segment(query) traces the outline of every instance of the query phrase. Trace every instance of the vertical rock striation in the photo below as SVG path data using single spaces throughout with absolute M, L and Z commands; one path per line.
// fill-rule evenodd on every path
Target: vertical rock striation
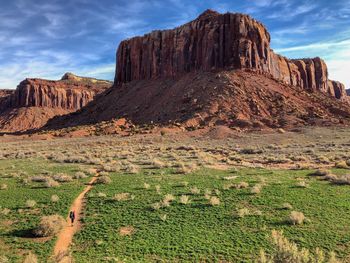
M 66 73 L 61 80 L 57 81 L 38 79 L 26 79 L 19 84 L 16 90 L 7 97 L 6 102 L 2 103 L 3 107 L 8 108 L 35 107 L 44 107 L 65 109 L 71 111 L 80 109 L 91 101 L 99 93 L 109 88 L 112 84 L 111 82 L 80 77 L 74 75 L 70 73 Z
M 141 37 L 135 37 L 121 42 L 117 52 L 117 60 L 115 84 L 139 80 L 179 76 L 185 73 L 196 71 L 208 71 L 218 69 L 247 69 L 268 75 L 288 85 L 299 86 L 311 92 L 318 91 L 329 94 L 340 100 L 346 94 L 343 84 L 328 80 L 328 71 L 325 63 L 321 58 L 290 60 L 277 54 L 270 48 L 270 35 L 264 25 L 247 15 L 230 13 L 220 14 L 211 10 L 207 10 L 196 19 L 184 25 L 171 30 L 154 31 Z

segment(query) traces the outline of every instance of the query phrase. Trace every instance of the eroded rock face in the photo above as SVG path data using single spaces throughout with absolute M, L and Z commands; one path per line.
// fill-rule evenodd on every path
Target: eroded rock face
M 11 96 L 8 106 L 12 108 L 29 107 L 41 107 L 60 108 L 70 110 L 77 110 L 84 106 L 88 103 L 99 93 L 110 87 L 112 84 L 107 81 L 103 81 L 79 77 L 67 72 L 60 81 L 54 81 L 39 79 L 26 79 L 19 84 L 15 92 Z
M 104 91 L 112 86 L 112 82 L 76 76 L 70 73 L 66 73 L 60 81 L 54 81 L 39 79 L 26 79 L 19 84 L 16 90 L 10 91 L 0 91 L 0 132 L 20 132 L 34 130 L 42 127 L 46 124 L 48 120 L 54 117 L 74 112 L 80 109 L 94 99 L 96 95 Z
M 0 112 L 7 108 L 9 106 L 10 100 L 12 95 L 14 94 L 15 90 L 0 90 Z
M 208 71 L 218 69 L 249 69 L 262 74 L 266 74 L 288 85 L 299 86 L 308 91 L 320 91 L 340 99 L 344 96 L 345 92 L 342 85 L 336 84 L 328 79 L 328 71 L 325 63 L 321 58 L 291 60 L 274 53 L 270 47 L 270 35 L 264 25 L 253 19 L 249 15 L 231 13 L 221 14 L 211 10 L 207 10 L 195 20 L 172 30 L 154 31 L 141 37 L 132 38 L 121 42 L 117 52 L 117 67 L 115 79 L 116 84 L 129 82 L 133 80 L 139 80 L 169 77 L 175 77 L 193 71 Z

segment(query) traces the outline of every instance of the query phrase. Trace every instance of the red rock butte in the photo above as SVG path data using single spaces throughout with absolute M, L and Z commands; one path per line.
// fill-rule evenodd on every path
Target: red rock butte
M 38 128 L 42 127 L 51 118 L 57 115 L 62 115 L 76 111 L 87 105 L 91 101 L 100 93 L 112 86 L 112 82 L 77 76 L 71 73 L 67 73 L 58 81 L 39 79 L 36 78 L 32 79 L 27 78 L 18 85 L 16 90 L 4 90 L 0 92 L 0 131 L 21 131 Z
M 319 58 L 290 60 L 273 52 L 270 46 L 270 35 L 264 25 L 247 15 L 230 13 L 222 14 L 208 9 L 196 19 L 184 25 L 171 30 L 154 31 L 141 37 L 135 37 L 121 42 L 117 52 L 117 62 L 115 83 L 123 83 L 135 80 L 140 80 L 179 76 L 189 72 L 198 71 L 208 71 L 222 69 L 248 69 L 259 73 L 268 75 L 288 85 L 297 86 L 309 91 L 320 91 L 338 99 L 347 99 L 347 95 L 343 84 L 328 79 L 328 71 L 325 62 Z
M 63 80 L 53 83 L 37 80 L 27 80 L 22 83 L 9 101 L 15 107 L 35 105 L 31 108 L 64 109 L 64 113 L 75 112 L 61 116 L 55 110 L 43 129 L 58 129 L 75 126 L 87 125 L 124 118 L 133 123 L 143 125 L 152 124 L 181 126 L 190 129 L 204 128 L 209 126 L 220 125 L 241 129 L 286 128 L 308 125 L 329 125 L 350 123 L 350 103 L 343 84 L 329 79 L 327 66 L 323 60 L 319 58 L 290 60 L 274 52 L 270 47 L 270 35 L 264 25 L 247 15 L 229 13 L 221 14 L 208 9 L 195 20 L 171 30 L 154 31 L 143 36 L 131 38 L 121 42 L 117 51 L 116 72 L 114 85 L 96 97 L 92 95 L 93 87 L 79 89 L 83 82 L 77 77 L 67 75 Z M 38 127 L 46 122 L 42 122 L 34 126 Z M 62 90 L 61 85 L 67 87 Z

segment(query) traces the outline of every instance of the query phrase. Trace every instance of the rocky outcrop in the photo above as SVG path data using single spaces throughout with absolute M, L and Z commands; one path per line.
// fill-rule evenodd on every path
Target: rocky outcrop
M 26 79 L 19 84 L 15 92 L 11 96 L 7 106 L 11 108 L 30 107 L 39 107 L 60 108 L 70 110 L 78 110 L 88 103 L 99 93 L 110 87 L 112 84 L 111 82 L 79 77 L 67 72 L 60 81 L 56 81 L 37 79 Z
M 12 94 L 13 95 L 15 91 L 16 90 L 0 90 L 0 113 L 3 109 L 7 108 L 10 100 Z
M 117 52 L 117 62 L 115 84 L 129 82 L 135 80 L 142 80 L 180 76 L 186 73 L 196 71 L 208 71 L 220 69 L 246 69 L 267 75 L 286 84 L 301 87 L 309 92 L 318 91 L 329 94 L 341 100 L 345 93 L 344 86 L 329 80 L 327 66 L 321 58 L 290 60 L 275 53 L 270 47 L 270 35 L 264 25 L 247 15 L 230 13 L 220 14 L 211 10 L 207 10 L 195 20 L 172 30 L 154 31 L 141 37 L 135 37 L 121 42 Z
M 0 132 L 13 132 L 26 131 L 40 128 L 47 123 L 48 120 L 54 117 L 74 112 L 82 108 L 90 102 L 99 94 L 112 86 L 112 82 L 89 78 L 85 78 L 74 75 L 70 73 L 66 73 L 61 80 L 55 81 L 39 79 L 26 79 L 19 84 L 16 90 L 10 91 L 0 91 Z

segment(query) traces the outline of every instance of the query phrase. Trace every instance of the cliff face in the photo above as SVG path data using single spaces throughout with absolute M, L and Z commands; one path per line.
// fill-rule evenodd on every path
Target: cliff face
M 11 96 L 14 94 L 15 90 L 0 90 L 0 111 L 1 111 L 8 106 Z
M 290 60 L 275 53 L 270 47 L 270 36 L 266 28 L 260 23 L 246 15 L 228 13 L 222 14 L 209 10 L 201 15 L 195 20 L 172 30 L 154 31 L 141 37 L 137 37 L 121 42 L 117 52 L 117 65 L 115 83 L 124 83 L 136 80 L 143 80 L 168 77 L 175 77 L 193 71 L 208 71 L 218 69 L 247 69 L 268 75 L 288 85 L 299 86 L 308 91 L 320 91 L 340 99 L 346 94 L 343 84 L 333 82 L 328 79 L 328 71 L 325 63 L 321 58 Z
M 88 78 L 79 77 L 67 72 L 59 81 L 54 81 L 39 79 L 26 79 L 19 84 L 16 90 L 12 91 L 0 91 L 0 131 L 5 132 L 11 132 L 24 131 L 39 128 L 46 124 L 47 121 L 55 116 L 62 115 L 77 111 L 94 99 L 96 95 L 104 91 L 112 86 L 112 82 Z
M 54 81 L 39 79 L 26 79 L 19 84 L 15 92 L 11 95 L 7 105 L 7 107 L 13 108 L 28 107 L 39 107 L 60 108 L 70 110 L 77 110 L 84 106 L 88 103 L 99 93 L 110 87 L 113 84 L 107 81 L 103 81 L 79 77 L 67 72 L 60 81 Z
M 27 79 L 22 81 L 16 90 L 15 94 L 11 97 L 10 107 L 14 108 L 25 107 L 40 107 L 61 108 L 71 110 L 77 110 L 84 106 L 93 99 L 96 94 L 95 91 L 86 89 L 81 87 L 71 87 L 59 82 L 41 80 L 31 79 Z

